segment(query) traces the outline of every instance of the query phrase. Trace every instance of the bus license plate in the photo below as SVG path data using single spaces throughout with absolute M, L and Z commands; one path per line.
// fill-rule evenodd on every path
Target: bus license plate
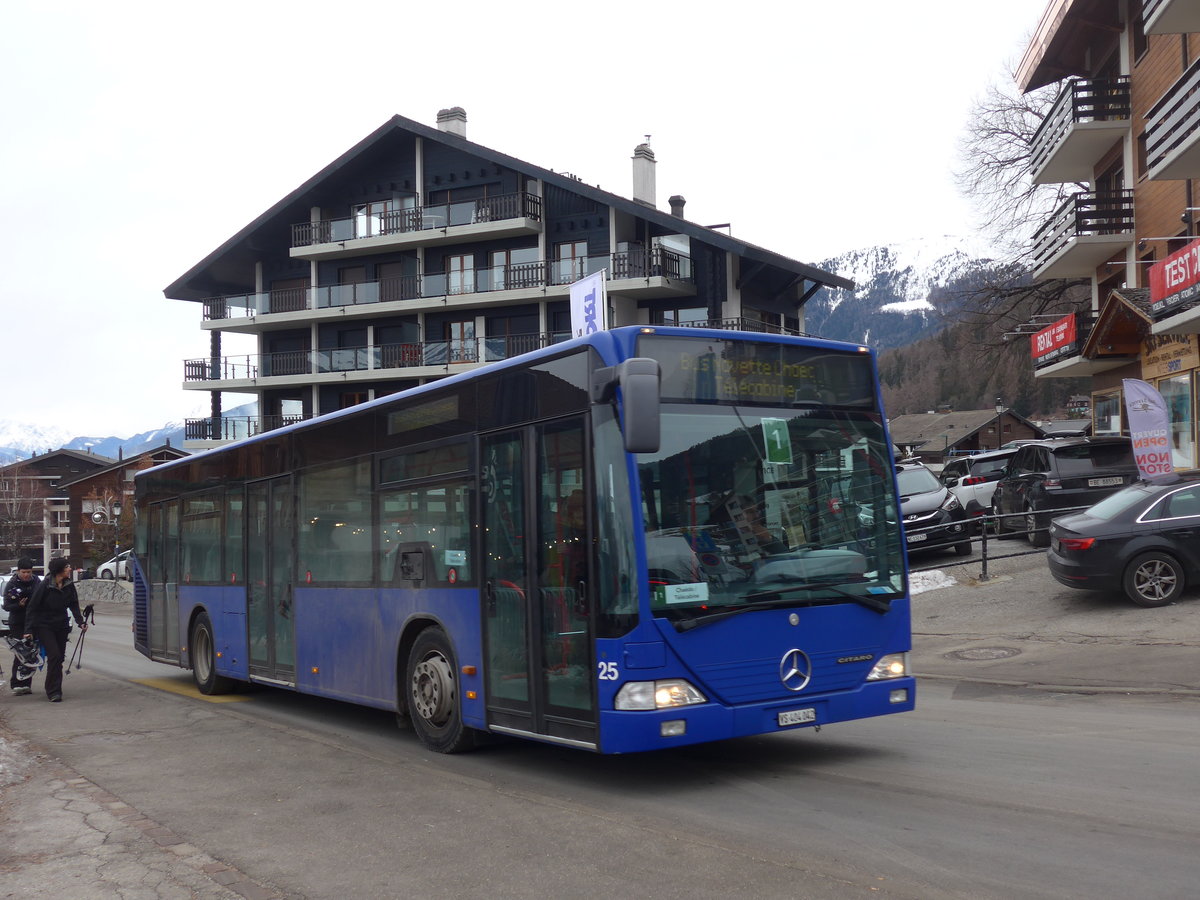
M 927 539 L 928 535 L 925 533 L 916 533 L 905 536 L 908 543 L 912 543 L 924 541 Z
M 813 722 L 816 720 L 816 712 L 815 708 L 806 708 L 802 709 L 780 712 L 778 715 L 778 725 L 781 727 Z
M 1123 477 L 1117 476 L 1112 477 L 1108 477 L 1092 478 L 1088 479 L 1088 485 L 1094 487 L 1122 485 L 1124 481 Z

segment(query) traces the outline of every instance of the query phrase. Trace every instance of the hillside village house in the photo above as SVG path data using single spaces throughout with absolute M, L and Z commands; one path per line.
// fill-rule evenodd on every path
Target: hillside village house
M 62 486 L 117 462 L 104 456 L 73 450 L 61 449 L 41 454 L 0 467 L 0 559 L 10 567 L 22 556 L 29 556 L 40 566 L 50 559 L 70 552 L 70 520 L 67 498 Z
M 995 408 L 990 409 L 946 411 L 899 415 L 889 419 L 888 426 L 893 443 L 904 457 L 912 457 L 928 463 L 941 462 L 953 455 L 997 449 L 1004 444 L 1014 440 L 1025 440 L 1043 437 L 1043 428 L 1005 407 L 999 414 Z
M 657 209 L 654 153 L 645 142 L 632 152 L 632 199 L 596 188 L 567 173 L 550 171 L 466 140 L 466 112 L 457 107 L 438 112 L 436 129 L 396 115 L 230 238 L 165 289 L 166 298 L 194 302 L 210 339 L 209 353 L 184 363 L 184 388 L 210 392 L 210 416 L 187 422 L 187 448 L 207 447 L 338 409 L 571 337 L 569 284 L 586 275 L 605 270 L 610 324 L 702 324 L 709 327 L 802 333 L 804 303 L 822 286 L 853 288 L 847 280 L 685 219 L 683 196 L 670 197 L 670 213 Z M 246 355 L 224 355 L 221 337 L 232 332 L 252 336 L 257 350 Z M 224 394 L 253 396 L 258 415 L 243 417 L 225 415 Z
M 1089 309 L 1028 325 L 1036 378 L 1092 376 L 1090 407 L 1094 434 L 1120 434 L 1125 426 L 1120 380 L 1133 377 L 1152 382 L 1166 398 L 1172 416 L 1173 457 L 1176 467 L 1197 466 L 1196 386 L 1200 363 L 1200 229 L 1200 3 L 1195 0 L 1050 0 L 1016 74 L 1023 91 L 1056 84 L 1062 88 L 1031 144 L 1031 173 L 1035 183 L 1086 185 L 1050 215 L 1033 239 L 1034 279 L 1089 278 L 1093 289 Z
M 59 553 L 71 556 L 76 566 L 91 567 L 116 554 L 114 548 L 118 543 L 125 550 L 132 544 L 133 522 L 134 476 L 138 472 L 159 464 L 186 456 L 187 452 L 168 444 L 122 459 L 59 484 L 60 504 L 65 506 L 66 539 L 59 546 Z

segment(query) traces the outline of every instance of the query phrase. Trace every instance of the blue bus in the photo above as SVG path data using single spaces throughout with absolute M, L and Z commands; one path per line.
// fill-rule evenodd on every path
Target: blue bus
M 916 689 L 909 670 L 910 606 L 891 446 L 880 404 L 875 357 L 868 348 L 810 338 L 681 327 L 628 327 L 595 333 L 140 472 L 136 479 L 135 644 L 150 659 L 191 669 L 200 692 L 216 694 L 253 682 L 393 711 L 434 752 L 465 751 L 487 733 L 516 736 L 604 753 L 624 753 L 817 726 L 913 709 Z

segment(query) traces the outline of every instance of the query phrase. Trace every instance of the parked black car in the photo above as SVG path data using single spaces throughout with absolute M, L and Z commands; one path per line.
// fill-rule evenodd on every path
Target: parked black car
M 900 510 L 907 546 L 910 551 L 941 548 L 952 544 L 959 555 L 969 555 L 971 551 L 968 515 L 958 499 L 938 479 L 931 470 L 919 463 L 898 463 L 896 469 L 896 477 L 900 498 Z
M 1082 512 L 1058 517 L 1049 528 L 1051 543 L 1047 556 L 1050 572 L 1058 582 L 1074 588 L 1124 592 L 1135 604 L 1145 607 L 1159 607 L 1175 600 L 1187 584 L 1200 581 L 1200 478 L 1193 474 L 1171 485 L 1158 485 L 1141 482 L 1123 489 Z
M 1129 437 L 1114 437 L 1050 439 L 1031 442 L 1020 446 L 996 485 L 992 500 L 999 533 L 1024 532 L 1032 546 L 1043 547 L 1049 544 L 1048 526 L 1055 510 L 1087 507 L 1136 481 L 1139 475 Z

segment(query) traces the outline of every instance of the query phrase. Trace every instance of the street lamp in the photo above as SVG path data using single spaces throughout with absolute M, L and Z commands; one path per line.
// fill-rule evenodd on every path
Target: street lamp
M 1001 397 L 996 397 L 995 404 L 995 410 L 997 415 L 996 424 L 996 438 L 997 444 L 996 449 L 1000 449 L 1002 442 L 1002 424 L 1001 417 L 1005 408 Z

